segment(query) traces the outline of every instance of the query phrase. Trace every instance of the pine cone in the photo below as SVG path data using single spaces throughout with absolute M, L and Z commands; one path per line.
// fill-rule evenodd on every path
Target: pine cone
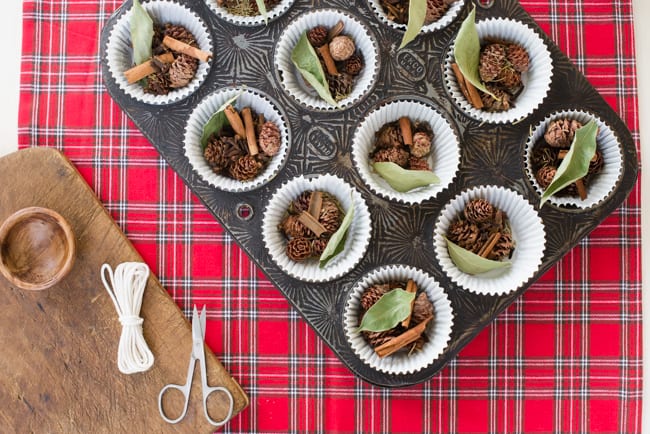
M 322 46 L 326 43 L 328 36 L 328 29 L 324 26 L 316 26 L 309 30 L 307 34 L 307 38 L 310 43 L 314 48 L 318 48 Z
M 294 261 L 301 261 L 310 258 L 312 253 L 311 248 L 311 241 L 306 238 L 293 238 L 287 242 L 286 249 L 286 253 L 289 258 Z
M 429 154 L 431 150 L 431 136 L 423 132 L 418 132 L 413 135 L 413 143 L 410 147 L 411 156 L 412 155 L 416 157 L 421 158 Z
M 479 223 L 486 222 L 494 217 L 495 209 L 491 203 L 484 199 L 475 199 L 467 203 L 464 209 L 464 214 L 466 219 L 472 223 Z
M 342 100 L 348 96 L 352 92 L 353 82 L 353 77 L 346 73 L 339 73 L 338 75 L 334 75 L 326 74 L 327 80 L 331 95 L 333 96 L 336 101 Z
M 229 173 L 231 176 L 233 178 L 240 181 L 247 181 L 255 178 L 258 174 L 262 168 L 262 163 L 256 160 L 254 156 L 248 155 L 244 155 L 236 160 L 229 168 Z
M 596 158 L 591 160 L 589 165 L 588 174 L 592 175 L 593 174 L 597 174 L 601 172 L 604 167 L 604 159 L 602 153 L 598 151 L 597 150 L 595 156 Z
M 310 200 L 312 192 L 311 190 L 306 190 L 300 194 L 297 198 L 292 201 L 289 207 L 289 213 L 294 214 L 299 214 L 304 211 L 308 211 L 309 207 Z
M 532 152 L 531 161 L 534 167 L 551 166 L 555 166 L 558 152 L 554 149 L 544 145 L 535 147 Z
M 315 257 L 316 256 L 320 257 L 324 251 L 327 245 L 329 240 L 324 238 L 316 238 L 311 241 L 311 245 L 312 253 Z
M 439 20 L 447 11 L 448 7 L 444 0 L 427 0 L 427 5 L 425 19 L 425 25 L 432 23 Z
M 362 56 L 358 54 L 354 54 L 348 59 L 345 62 L 343 70 L 348 74 L 355 76 L 359 74 L 362 70 L 364 66 Z
M 434 310 L 432 304 L 428 298 L 426 292 L 422 291 L 417 296 L 414 302 L 412 314 L 411 321 L 410 325 L 416 325 L 420 323 L 426 319 L 434 314 Z
M 258 141 L 259 145 L 261 149 L 266 155 L 270 156 L 274 156 L 279 152 L 281 144 L 281 135 L 278 126 L 274 122 L 268 121 L 263 124 L 263 125 L 259 134 Z
M 410 170 L 422 170 L 431 171 L 431 170 L 426 159 L 422 158 L 419 158 L 411 156 L 409 159 L 408 166 Z
M 506 66 L 500 72 L 495 81 L 499 82 L 502 87 L 508 90 L 511 94 L 515 94 L 518 89 L 522 86 L 521 74 L 512 67 Z
M 185 43 L 192 46 L 198 47 L 194 35 L 183 26 L 170 24 L 166 24 L 165 27 L 164 35 Z
M 542 166 L 537 172 L 535 176 L 537 181 L 542 189 L 546 189 L 551 183 L 556 173 L 556 167 L 552 166 Z
M 367 311 L 373 305 L 385 294 L 389 291 L 389 284 L 376 284 L 365 289 L 360 299 L 360 304 L 364 311 Z
M 175 88 L 180 88 L 186 86 L 194 77 L 198 68 L 198 60 L 189 56 L 181 53 L 174 61 L 168 71 L 170 84 L 170 87 Z
M 462 248 L 469 250 L 472 250 L 479 237 L 479 229 L 476 224 L 463 220 L 459 220 L 452 223 L 449 228 L 447 234 L 448 239 Z
M 374 332 L 366 331 L 362 332 L 368 343 L 372 348 L 376 348 L 387 342 L 398 335 L 399 334 L 393 329 L 380 332 Z
M 381 149 L 374 154 L 373 159 L 374 162 L 392 162 L 402 167 L 406 167 L 408 163 L 409 159 L 409 152 L 401 148 L 389 148 L 387 149 Z
M 333 38 L 329 43 L 329 48 L 331 56 L 335 61 L 344 61 L 348 59 L 355 53 L 356 47 L 354 41 L 348 36 L 340 35 Z
M 582 124 L 578 121 L 565 118 L 550 122 L 544 135 L 544 139 L 550 146 L 558 148 L 569 148 L 574 138 L 576 130 L 582 127 Z
M 482 81 L 487 82 L 495 81 L 497 78 L 501 70 L 505 67 L 506 61 L 506 53 L 505 46 L 501 44 L 489 44 L 482 49 L 479 60 L 479 74 Z
M 480 92 L 482 101 L 484 105 L 484 110 L 491 112 L 505 111 L 511 109 L 511 96 L 505 91 L 499 87 L 492 85 L 487 84 L 486 87 L 497 99 L 486 93 Z
M 227 145 L 225 145 L 223 141 L 213 135 L 210 139 L 204 150 L 204 157 L 206 161 L 215 173 L 221 173 L 225 169 L 226 169 L 230 161 L 226 154 L 227 150 Z
M 281 223 L 280 228 L 288 238 L 294 238 L 307 237 L 312 235 L 311 231 L 299 221 L 298 216 L 289 214 Z
M 149 75 L 146 79 L 146 84 L 142 90 L 146 93 L 157 95 L 164 95 L 168 94 L 170 90 L 169 81 L 166 76 L 167 75 L 160 72 Z
M 396 123 L 391 123 L 383 126 L 375 135 L 376 140 L 375 145 L 376 148 L 395 148 L 400 147 L 404 145 L 402 136 L 401 132 Z
M 322 205 L 318 220 L 329 233 L 334 233 L 340 227 L 342 220 L 342 214 L 340 210 L 334 201 L 329 199 L 323 199 Z
M 513 249 L 514 249 L 514 244 L 510 233 L 502 233 L 497 243 L 492 250 L 488 256 L 488 259 L 495 260 L 501 260 L 505 258 L 509 258 Z
M 518 44 L 509 44 L 507 47 L 507 59 L 509 63 L 513 66 L 515 70 L 521 73 L 528 71 L 529 67 L 529 56 L 525 48 Z

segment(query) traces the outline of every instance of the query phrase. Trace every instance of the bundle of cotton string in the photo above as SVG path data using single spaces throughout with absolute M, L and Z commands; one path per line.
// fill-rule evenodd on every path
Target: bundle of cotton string
M 122 327 L 122 333 L 119 341 L 117 362 L 120 372 L 127 374 L 146 371 L 153 365 L 154 358 L 144 338 L 142 329 L 143 319 L 139 316 L 145 287 L 149 276 L 149 269 L 146 264 L 135 262 L 126 262 L 118 265 L 113 273 L 109 264 L 103 264 L 101 271 L 102 281 L 116 308 Z

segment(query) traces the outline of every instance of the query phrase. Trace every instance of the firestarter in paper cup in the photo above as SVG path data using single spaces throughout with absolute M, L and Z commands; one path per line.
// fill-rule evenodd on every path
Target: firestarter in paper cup
M 454 44 L 452 44 L 447 55 L 444 72 L 445 84 L 449 93 L 459 107 L 471 117 L 483 122 L 496 123 L 511 123 L 522 119 L 530 115 L 537 109 L 546 97 L 550 88 L 553 66 L 550 52 L 541 37 L 530 27 L 518 21 L 501 18 L 492 18 L 479 21 L 475 24 L 482 44 L 486 38 L 523 45 L 529 56 L 529 70 L 522 74 L 523 91 L 513 100 L 512 107 L 508 110 L 500 112 L 490 112 L 475 108 L 465 97 L 460 89 L 451 65 L 454 61 Z
M 218 17 L 236 25 L 250 26 L 254 26 L 266 24 L 264 16 L 260 14 L 260 15 L 251 16 L 239 15 L 230 12 L 224 7 L 219 5 L 218 0 L 205 0 L 206 3 L 210 8 Z M 271 9 L 267 9 L 267 17 L 269 23 L 284 14 L 293 4 L 296 0 L 282 0 Z
M 429 24 L 422 26 L 420 33 L 430 33 L 445 28 L 454 21 L 464 6 L 465 0 L 458 0 L 451 4 L 445 13 L 437 20 Z M 385 24 L 395 29 L 405 31 L 408 26 L 405 24 L 400 24 L 388 18 L 388 17 L 381 4 L 381 0 L 368 0 L 370 6 L 377 17 Z
M 324 282 L 333 280 L 345 274 L 358 264 L 365 254 L 371 235 L 371 225 L 370 214 L 366 203 L 358 191 L 340 178 L 332 175 L 322 175 L 312 178 L 296 177 L 281 186 L 273 195 L 269 201 L 264 213 L 262 230 L 263 242 L 273 261 L 286 273 L 292 277 L 306 282 Z M 327 192 L 335 197 L 346 214 L 354 202 L 354 217 L 348 231 L 343 251 L 329 262 L 324 268 L 320 268 L 318 258 L 297 262 L 289 258 L 286 253 L 287 240 L 278 227 L 283 220 L 287 213 L 290 203 L 306 190 Z
M 157 95 L 145 93 L 139 82 L 129 84 L 123 73 L 133 67 L 132 49 L 130 31 L 130 23 L 133 12 L 132 7 L 118 19 L 109 35 L 107 45 L 107 57 L 109 70 L 119 87 L 128 95 L 139 101 L 150 104 L 161 105 L 172 103 L 180 100 L 190 95 L 203 83 L 207 76 L 210 68 L 210 62 L 200 61 L 195 76 L 186 86 L 172 90 L 167 95 Z M 162 25 L 169 23 L 183 26 L 193 34 L 201 50 L 214 53 L 211 37 L 206 26 L 196 13 L 185 6 L 173 1 L 161 0 L 148 1 L 141 4 L 156 25 Z
M 378 106 L 364 118 L 355 133 L 352 146 L 352 159 L 364 182 L 374 193 L 389 199 L 407 203 L 418 203 L 434 197 L 450 185 L 458 170 L 460 157 L 460 149 L 459 138 L 447 119 L 437 110 L 431 106 L 420 102 L 409 100 L 400 100 Z M 369 156 L 375 145 L 375 135 L 384 125 L 398 120 L 405 115 L 412 121 L 428 122 L 431 127 L 433 134 L 431 153 L 427 158 L 430 168 L 440 179 L 440 183 L 416 188 L 407 192 L 399 192 L 395 190 L 377 173 L 372 169 L 372 162 Z
M 267 95 L 260 91 L 252 88 L 226 88 L 217 91 L 209 95 L 199 103 L 189 117 L 185 130 L 184 147 L 185 153 L 191 165 L 198 175 L 217 189 L 232 192 L 250 191 L 263 185 L 275 177 L 284 164 L 288 155 L 290 136 L 285 118 Z M 241 92 L 240 96 L 231 104 L 239 108 L 250 106 L 255 112 L 263 114 L 266 120 L 274 123 L 280 131 L 281 143 L 279 152 L 273 156 L 264 170 L 255 178 L 249 181 L 240 181 L 229 177 L 214 173 L 204 157 L 201 142 L 201 138 L 204 126 L 216 111 L 227 101 Z
M 478 294 L 493 295 L 505 294 L 516 290 L 529 280 L 540 267 L 545 248 L 545 230 L 542 220 L 530 203 L 519 194 L 503 187 L 491 186 L 479 186 L 462 192 L 446 205 L 437 220 L 434 230 L 434 247 L 440 266 L 453 282 L 465 289 Z M 475 275 L 471 275 L 460 271 L 450 258 L 445 238 L 449 227 L 463 211 L 467 202 L 479 198 L 485 199 L 497 208 L 505 213 L 509 222 L 515 247 L 510 262 L 510 266 Z
M 377 77 L 379 66 L 379 60 L 377 50 L 377 43 L 371 32 L 358 20 L 346 12 L 332 9 L 320 9 L 303 14 L 293 21 L 282 33 L 277 44 L 274 61 L 283 88 L 300 103 L 311 109 L 324 110 L 339 110 L 347 108 L 356 103 L 371 89 Z M 331 105 L 325 101 L 312 89 L 307 86 L 291 59 L 291 54 L 297 42 L 304 32 L 320 25 L 331 28 L 340 21 L 344 23 L 342 34 L 350 36 L 363 57 L 364 68 L 356 78 L 350 95 L 338 102 L 338 107 Z
M 392 265 L 376 269 L 364 276 L 352 289 L 346 303 L 344 317 L 344 324 L 346 336 L 354 352 L 362 361 L 376 370 L 390 374 L 408 374 L 417 372 L 432 364 L 442 353 L 449 343 L 453 324 L 453 311 L 449 298 L 437 281 L 422 270 L 403 265 Z M 361 332 L 356 331 L 361 321 L 360 315 L 362 310 L 360 300 L 364 291 L 372 285 L 393 282 L 405 282 L 411 278 L 419 289 L 423 289 L 434 308 L 434 318 L 427 325 L 425 332 L 428 339 L 421 350 L 408 355 L 407 352 L 399 352 L 382 358 L 378 356 Z
M 587 198 L 582 201 L 579 197 L 563 196 L 551 196 L 547 201 L 558 206 L 573 206 L 580 209 L 586 209 L 597 205 L 607 198 L 614 190 L 621 177 L 622 171 L 622 153 L 621 146 L 616 136 L 607 124 L 593 114 L 579 110 L 565 110 L 550 114 L 541 122 L 535 126 L 526 144 L 524 160 L 527 175 L 531 183 L 540 196 L 543 194 L 544 190 L 539 184 L 534 174 L 531 158 L 533 150 L 538 142 L 543 139 L 546 129 L 551 122 L 559 119 L 566 118 L 579 121 L 583 126 L 593 119 L 597 123 L 599 130 L 596 138 L 597 149 L 603 156 L 603 169 L 587 186 Z

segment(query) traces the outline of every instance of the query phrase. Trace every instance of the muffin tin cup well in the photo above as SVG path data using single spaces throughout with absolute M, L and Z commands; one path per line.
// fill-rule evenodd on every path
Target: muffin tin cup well
M 132 7 L 121 15 L 113 27 L 107 41 L 106 56 L 109 70 L 118 87 L 130 97 L 138 101 L 154 105 L 164 105 L 173 103 L 183 99 L 194 93 L 207 77 L 210 69 L 210 62 L 200 62 L 195 76 L 186 86 L 172 90 L 167 95 L 157 95 L 145 93 L 141 84 L 137 82 L 129 84 L 123 73 L 133 67 L 132 50 L 130 35 L 130 23 L 133 12 Z M 203 20 L 191 9 L 177 2 L 168 0 L 155 0 L 141 4 L 153 20 L 154 24 L 161 25 L 169 23 L 183 26 L 193 34 L 201 50 L 214 53 L 213 42 L 209 31 Z
M 595 176 L 593 181 L 587 187 L 587 198 L 582 201 L 579 197 L 561 196 L 551 196 L 548 202 L 557 206 L 580 209 L 584 210 L 596 206 L 609 197 L 621 180 L 623 166 L 621 145 L 618 139 L 610 127 L 596 115 L 580 110 L 565 110 L 552 113 L 534 127 L 526 143 L 524 161 L 527 177 L 541 198 L 544 190 L 537 181 L 532 166 L 531 157 L 533 150 L 538 142 L 543 139 L 546 129 L 551 122 L 558 119 L 565 118 L 579 121 L 584 125 L 593 119 L 599 128 L 596 140 L 598 151 L 602 153 L 604 165 L 602 172 Z

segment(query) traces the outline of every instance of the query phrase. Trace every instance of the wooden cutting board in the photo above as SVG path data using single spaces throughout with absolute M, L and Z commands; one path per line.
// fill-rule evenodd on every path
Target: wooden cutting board
M 78 172 L 60 152 L 47 148 L 31 148 L 0 158 L 0 222 L 19 209 L 30 206 L 48 207 L 60 213 L 71 225 L 76 237 L 77 248 L 76 261 L 69 275 L 57 286 L 41 292 L 31 292 L 14 288 L 0 275 L 0 430 L 10 432 L 111 433 L 152 433 L 175 432 L 205 433 L 215 431 L 203 416 L 199 369 L 196 367 L 187 416 L 176 425 L 166 424 L 159 415 L 157 400 L 161 388 L 168 383 L 184 384 L 192 344 L 191 325 L 154 275 L 150 277 L 144 295 L 141 313 L 145 338 L 155 357 L 154 367 L 144 373 L 125 375 L 119 372 L 116 361 L 121 328 L 115 308 L 101 282 L 100 267 L 105 261 L 114 268 L 123 261 L 143 261 Z M 235 398 L 233 417 L 248 405 L 248 397 L 206 346 L 206 359 L 209 385 L 227 387 Z M 208 401 L 210 412 L 216 420 L 224 417 L 227 410 L 227 399 L 218 393 Z

